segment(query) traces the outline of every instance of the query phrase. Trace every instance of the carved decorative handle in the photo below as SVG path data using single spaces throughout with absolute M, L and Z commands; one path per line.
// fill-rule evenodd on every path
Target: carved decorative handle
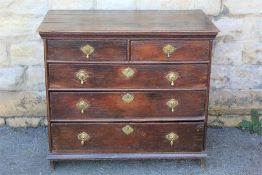
M 168 134 L 164 137 L 169 141 L 170 141 L 170 145 L 173 146 L 174 141 L 176 141 L 179 137 L 176 133 L 172 132 Z
M 122 70 L 122 74 L 127 78 L 129 78 L 133 76 L 135 72 L 132 68 L 128 67 Z
M 86 58 L 90 58 L 88 57 L 96 50 L 90 45 L 88 44 L 86 45 L 82 47 L 81 46 L 81 50 L 86 56 Z
M 166 103 L 169 108 L 171 108 L 171 111 L 174 112 L 174 108 L 179 104 L 177 100 L 173 99 L 169 99 L 171 100 L 167 101 L 167 103 Z
M 79 82 L 82 84 L 84 84 L 84 83 L 87 79 L 89 77 L 87 72 L 84 70 L 79 70 L 79 71 L 75 73 L 76 78 L 81 81 Z
M 172 56 L 171 55 L 175 52 L 176 48 L 170 44 L 168 44 L 164 46 L 162 50 L 163 50 L 164 53 L 168 58 Z
M 179 76 L 177 72 L 169 72 L 166 76 L 166 78 L 170 83 L 171 86 L 174 86 L 175 81 L 177 80 Z
M 134 96 L 128 93 L 126 93 L 126 94 L 122 96 L 122 99 L 124 103 L 130 103 L 134 100 Z
M 85 142 L 87 142 L 90 138 L 90 137 L 86 132 L 82 132 L 77 135 L 78 140 L 80 140 L 81 145 L 84 146 Z
M 84 111 L 85 110 L 90 106 L 90 103 L 87 101 L 81 100 L 76 104 L 76 107 L 80 110 L 83 115 Z

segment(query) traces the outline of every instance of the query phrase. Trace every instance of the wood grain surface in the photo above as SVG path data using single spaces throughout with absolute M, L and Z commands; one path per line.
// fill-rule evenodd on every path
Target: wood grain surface
M 125 40 L 48 40 L 48 46 L 47 59 L 50 60 L 76 61 L 87 61 L 85 62 L 92 61 L 118 61 L 123 60 L 121 61 L 127 60 L 127 41 Z M 88 44 L 94 48 L 94 52 L 88 56 L 90 57 L 86 59 L 86 55 L 81 51 L 81 48 Z
M 183 88 L 207 88 L 207 64 L 180 64 L 158 65 L 137 65 L 127 64 L 129 65 L 121 64 L 98 64 L 49 64 L 48 72 L 49 76 L 49 88 L 57 89 L 66 88 L 119 88 L 125 89 L 123 88 L 155 89 L 164 88 L 162 89 Z M 87 80 L 82 85 L 79 79 L 76 78 L 76 73 L 81 70 L 87 71 L 88 76 Z M 171 72 L 175 72 L 178 76 L 177 80 L 174 82 L 174 86 L 171 86 L 171 82 L 167 80 L 166 75 Z M 126 77 L 122 72 L 127 68 L 131 68 L 134 73 L 132 77 Z
M 154 118 L 159 118 L 194 117 L 204 116 L 206 96 L 206 91 L 167 91 L 163 92 L 124 92 L 126 93 L 111 92 L 50 92 L 50 105 L 51 119 L 52 121 L 59 120 L 65 120 L 69 121 L 80 120 L 84 121 L 90 119 L 95 120 L 103 119 L 108 121 L 116 119 L 146 119 L 149 121 Z M 82 115 L 81 111 L 75 106 L 81 99 L 89 103 L 89 106 Z M 167 106 L 167 102 L 172 98 L 178 101 L 179 104 L 174 108 L 174 112 Z M 131 94 L 134 98 L 132 102 L 128 103 L 124 102 L 122 98 L 127 93 Z
M 62 10 L 64 11 L 50 10 L 46 16 L 43 22 L 38 29 L 38 31 L 42 37 L 52 36 L 53 38 L 61 36 L 65 36 L 70 37 L 106 35 L 117 36 L 121 35 L 136 36 L 147 35 L 151 36 L 158 35 L 158 36 L 165 35 L 173 36 L 178 35 L 184 36 L 191 35 L 196 35 L 199 37 L 202 35 L 211 36 L 213 37 L 217 34 L 218 30 L 201 10 L 161 11 L 151 11 L 153 10 L 145 11 L 108 11 L 102 10 L 88 11 Z
M 204 126 L 202 122 L 196 123 L 145 123 L 141 124 L 135 123 L 128 123 L 134 130 L 131 134 L 127 135 L 121 129 L 126 126 L 126 123 L 118 123 L 110 124 L 104 123 L 94 124 L 84 123 L 78 124 L 74 123 L 54 124 L 51 125 L 52 139 L 52 153 L 128 153 L 165 152 L 197 152 L 202 151 L 203 145 L 203 132 Z M 82 146 L 76 135 L 82 132 L 86 132 L 91 138 Z M 174 141 L 172 146 L 165 136 L 172 132 L 178 134 L 178 139 Z
M 209 41 L 207 40 L 202 41 L 188 40 L 145 40 L 143 41 L 131 41 L 131 60 L 142 61 L 157 61 L 161 60 L 164 61 L 185 60 L 209 60 Z M 167 44 L 171 45 L 176 48 L 175 52 L 168 57 L 164 54 L 163 49 Z

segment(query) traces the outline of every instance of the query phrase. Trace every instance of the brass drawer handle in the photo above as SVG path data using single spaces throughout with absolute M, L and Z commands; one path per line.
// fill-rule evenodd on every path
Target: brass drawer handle
M 164 46 L 162 50 L 163 50 L 164 53 L 168 58 L 172 56 L 171 55 L 176 51 L 176 48 L 170 44 L 168 44 Z
M 171 86 L 174 86 L 175 81 L 177 80 L 179 76 L 177 72 L 174 72 L 173 71 L 169 72 L 166 76 L 166 79 L 169 81 Z
M 134 129 L 129 125 L 127 125 L 123 127 L 122 130 L 126 135 L 128 135 L 134 132 Z
M 129 78 L 133 76 L 135 72 L 132 68 L 128 67 L 122 70 L 122 74 L 127 78 Z
M 89 134 L 86 133 L 86 132 L 82 132 L 77 135 L 78 140 L 80 140 L 81 145 L 84 146 L 85 142 L 87 142 L 90 138 Z
M 170 56 L 171 58 L 171 56 L 176 50 L 176 48 L 170 44 L 168 44 L 164 46 L 163 49 L 164 54 L 169 58 Z
M 87 79 L 89 77 L 87 72 L 84 70 L 79 70 L 79 71 L 75 73 L 76 78 L 79 80 L 80 80 L 80 84 L 84 84 L 84 83 Z
M 125 103 L 130 103 L 134 100 L 134 96 L 128 93 L 126 93 L 126 94 L 122 96 L 122 101 Z
M 94 47 L 90 46 L 92 45 L 86 44 L 85 46 L 81 47 L 81 51 L 86 55 L 86 58 L 90 58 L 88 57 L 95 51 Z
M 164 137 L 169 141 L 170 141 L 170 145 L 173 146 L 174 141 L 176 141 L 179 137 L 176 133 L 172 132 L 168 134 Z
M 81 112 L 82 115 L 84 113 L 84 109 L 85 111 L 90 105 L 91 104 L 87 101 L 81 100 L 76 104 L 76 106 Z
M 177 100 L 173 99 L 169 99 L 171 100 L 167 101 L 167 103 L 166 103 L 169 108 L 171 108 L 171 111 L 174 112 L 174 108 L 179 104 Z

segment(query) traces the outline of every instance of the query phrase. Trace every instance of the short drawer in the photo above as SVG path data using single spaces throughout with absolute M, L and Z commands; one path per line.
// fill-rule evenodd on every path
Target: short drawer
M 47 59 L 50 60 L 73 61 L 120 61 L 127 60 L 127 41 L 123 40 L 48 40 L 47 43 Z
M 207 88 L 207 82 L 208 73 L 207 64 L 181 64 L 159 65 L 117 65 L 101 64 L 97 65 L 83 64 L 48 64 L 48 71 L 49 79 L 48 77 L 49 88 L 61 89 L 64 88 L 115 88 L 119 89 L 127 88 L 152 89 L 156 89 L 191 88 Z
M 209 41 L 203 40 L 204 41 L 184 40 L 148 40 L 144 41 L 132 41 L 131 44 L 131 60 L 136 61 L 186 61 L 205 60 L 209 60 Z
M 204 124 L 200 122 L 194 122 L 190 123 L 115 123 L 110 124 L 104 123 L 63 123 L 51 124 L 52 153 L 132 153 L 137 152 L 141 153 L 159 152 L 198 152 L 203 150 L 203 146 Z
M 191 120 L 195 118 L 199 121 L 199 117 L 204 117 L 206 95 L 206 91 L 159 91 L 157 92 L 50 92 L 50 105 L 51 121 L 113 121 L 111 120 L 119 121 L 124 120 L 128 121 L 135 120 L 158 120 L 162 121 L 170 119 L 171 120 Z

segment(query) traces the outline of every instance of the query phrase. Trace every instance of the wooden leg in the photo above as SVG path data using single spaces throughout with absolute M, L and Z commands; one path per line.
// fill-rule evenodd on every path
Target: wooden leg
M 203 159 L 200 159 L 200 165 L 201 169 L 205 169 L 205 160 L 206 162 L 205 158 L 201 158 Z
M 50 167 L 53 172 L 55 169 L 55 161 L 53 160 L 48 161 L 50 162 Z

